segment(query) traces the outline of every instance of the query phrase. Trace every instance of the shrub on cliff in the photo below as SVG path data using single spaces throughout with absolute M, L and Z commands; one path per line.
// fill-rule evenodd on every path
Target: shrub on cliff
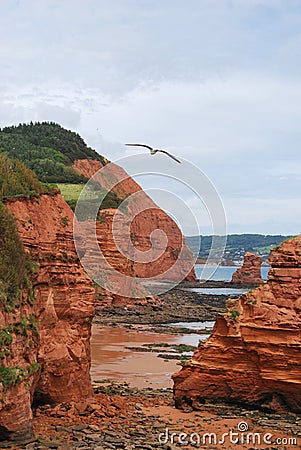
M 32 296 L 32 292 L 31 275 L 34 271 L 34 267 L 25 251 L 17 230 L 13 216 L 9 212 L 5 205 L 0 200 L 0 305 L 5 310 L 13 309 L 17 305 L 21 299 L 22 291 L 26 290 L 29 297 Z
M 5 198 L 20 195 L 38 194 L 46 191 L 47 190 L 39 181 L 36 175 L 19 160 L 10 158 L 0 153 L 0 198 L 1 200 Z

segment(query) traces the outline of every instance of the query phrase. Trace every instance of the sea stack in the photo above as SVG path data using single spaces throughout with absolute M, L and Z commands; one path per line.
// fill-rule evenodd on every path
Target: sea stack
M 262 260 L 260 256 L 250 252 L 246 252 L 244 258 L 243 266 L 237 269 L 237 270 L 232 276 L 231 283 L 252 284 L 256 284 L 256 285 L 260 284 L 264 281 L 261 276 L 261 266 Z

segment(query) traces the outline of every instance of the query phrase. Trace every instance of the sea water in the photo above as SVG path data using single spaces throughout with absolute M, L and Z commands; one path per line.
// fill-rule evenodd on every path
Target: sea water
M 204 268 L 204 265 L 200 264 L 195 264 L 195 273 L 198 278 L 206 279 L 216 281 L 231 281 L 232 275 L 239 268 L 236 266 L 219 266 L 214 269 L 212 267 L 208 267 Z M 269 266 L 261 267 L 261 275 L 264 280 L 267 280 L 268 272 L 270 268 Z

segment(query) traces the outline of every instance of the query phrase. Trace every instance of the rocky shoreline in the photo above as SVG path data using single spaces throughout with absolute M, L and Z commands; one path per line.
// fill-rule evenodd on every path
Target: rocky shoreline
M 196 281 L 194 282 L 186 282 L 159 296 L 160 301 L 155 305 L 136 305 L 132 307 L 107 307 L 100 309 L 96 309 L 96 314 L 94 319 L 94 323 L 103 325 L 138 324 L 148 324 L 146 325 L 164 324 L 177 322 L 214 321 L 218 314 L 226 312 L 226 301 L 229 296 L 225 295 L 213 295 L 199 294 L 190 290 L 193 288 L 228 288 L 239 289 L 243 288 L 250 289 L 254 288 L 254 285 L 248 285 L 236 284 L 228 282 L 212 281 L 203 283 Z
M 140 389 L 130 388 L 126 383 L 116 384 L 105 382 L 100 385 L 94 385 L 95 398 L 81 403 L 68 403 L 55 406 L 45 405 L 35 409 L 34 427 L 36 439 L 20 445 L 2 442 L 2 448 L 36 450 L 56 449 L 69 450 L 74 449 L 89 450 L 149 450 L 160 449 L 165 450 L 201 448 L 219 449 L 225 447 L 209 445 L 209 436 L 205 433 L 214 433 L 220 438 L 225 431 L 232 429 L 234 432 L 239 424 L 245 423 L 251 433 L 258 433 L 262 436 L 269 432 L 284 442 L 289 439 L 297 439 L 301 423 L 301 419 L 293 414 L 280 415 L 221 404 L 205 404 L 196 412 L 188 408 L 183 411 L 173 409 L 172 389 L 157 390 L 152 388 Z M 179 433 L 184 433 L 188 436 L 196 435 L 205 440 L 205 445 L 180 445 L 178 439 Z M 254 449 L 259 448 L 279 450 L 299 447 L 293 445 L 252 446 L 237 442 L 235 449 Z M 171 433 L 175 433 L 172 443 L 170 437 Z
M 157 449 L 168 450 L 202 448 L 218 449 L 231 448 L 231 444 L 225 447 L 208 442 L 210 432 L 219 438 L 228 430 L 236 431 L 239 424 L 245 423 L 250 433 L 257 433 L 261 438 L 268 433 L 281 440 L 281 444 L 274 442 L 269 447 L 267 444 L 255 445 L 244 444 L 242 438 L 233 448 L 240 450 L 260 449 L 281 450 L 297 448 L 298 436 L 301 424 L 301 417 L 292 413 L 280 414 L 268 411 L 249 409 L 239 406 L 207 403 L 199 406 L 198 410 L 194 411 L 188 406 L 183 410 L 175 410 L 172 390 L 168 388 L 156 389 L 150 387 L 142 389 L 132 388 L 126 383 L 112 383 L 109 379 L 93 383 L 94 397 L 79 403 L 71 402 L 55 405 L 41 405 L 34 408 L 33 426 L 36 438 L 19 444 L 8 442 L 1 442 L 2 448 L 35 450 L 57 449 L 68 450 L 74 449 L 115 450 L 152 450 Z M 165 329 L 170 333 L 171 327 L 159 325 L 174 322 L 214 321 L 218 313 L 225 312 L 226 295 L 202 295 L 186 290 L 192 287 L 221 288 L 242 288 L 226 282 L 208 282 L 204 284 L 193 282 L 182 285 L 161 296 L 161 303 L 157 306 L 141 306 L 132 310 L 128 308 L 107 308 L 95 317 L 94 323 L 114 327 L 124 326 L 136 328 L 137 324 L 148 325 L 152 331 Z M 179 443 L 179 436 L 182 432 L 189 438 L 199 436 L 200 445 L 190 441 L 184 446 Z M 187 333 L 187 329 L 173 329 L 175 333 Z

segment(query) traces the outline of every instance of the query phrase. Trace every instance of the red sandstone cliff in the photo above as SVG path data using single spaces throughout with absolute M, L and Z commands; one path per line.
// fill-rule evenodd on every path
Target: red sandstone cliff
M 13 332 L 10 353 L 3 358 L 6 367 L 16 368 L 18 381 L 6 387 L 0 384 L 0 436 L 18 438 L 28 436 L 32 433 L 31 426 L 32 415 L 31 408 L 33 397 L 42 402 L 53 403 L 83 400 L 92 395 L 89 370 L 90 366 L 90 349 L 89 344 L 93 314 L 94 290 L 90 281 L 78 259 L 73 240 L 73 213 L 59 194 L 53 195 L 45 194 L 31 198 L 14 198 L 7 202 L 8 209 L 14 215 L 20 236 L 26 250 L 39 265 L 35 283 L 36 298 L 33 303 L 24 297 L 19 309 L 9 312 L 0 311 L 0 325 L 1 329 L 18 324 L 30 317 L 39 324 L 38 328 L 21 337 Z M 163 273 L 173 266 L 182 244 L 182 236 L 180 230 L 168 215 L 158 208 L 132 179 L 127 176 L 125 180 L 118 184 L 113 190 L 122 200 L 132 193 L 139 192 L 147 209 L 135 217 L 131 224 L 125 216 L 119 223 L 120 229 L 118 233 L 121 245 L 127 240 L 122 238 L 130 230 L 131 239 L 138 252 L 146 253 L 150 250 L 159 256 L 152 264 L 134 263 L 127 257 L 122 257 L 114 242 L 112 227 L 115 210 L 102 210 L 105 220 L 97 222 L 98 243 L 102 248 L 105 258 L 118 270 L 132 277 L 128 293 L 133 291 L 148 302 L 155 301 L 135 279 L 136 276 L 144 277 L 153 276 L 154 270 Z M 75 164 L 88 178 L 102 165 L 98 162 L 86 160 Z M 150 234 L 158 228 L 166 232 L 167 241 L 154 237 L 155 245 L 151 245 Z M 106 300 L 115 304 L 122 303 L 123 298 L 117 295 L 111 295 L 106 292 Z M 191 251 L 184 245 L 183 263 L 191 263 Z M 114 166 L 114 178 L 124 177 L 125 173 L 120 167 Z M 129 212 L 135 216 L 135 206 L 131 205 Z M 194 279 L 193 268 L 186 278 Z M 88 243 L 83 251 L 93 252 Z M 100 180 L 101 185 L 106 187 L 105 181 Z M 129 230 L 125 228 L 129 224 Z
M 301 236 L 282 243 L 281 247 L 272 251 L 269 260 L 272 267 L 269 273 L 269 281 L 236 300 L 228 300 L 228 312 L 223 316 L 219 316 L 209 339 L 198 347 L 191 361 L 183 367 L 181 371 L 174 375 L 174 396 L 177 407 L 188 401 L 196 409 L 199 402 L 218 400 L 245 403 L 258 406 L 265 406 L 274 409 L 284 408 L 297 412 L 301 411 L 301 262 Z
M 115 184 L 113 190 L 120 199 L 127 199 L 131 194 L 135 194 L 135 201 L 128 201 L 128 217 L 133 218 L 128 222 L 126 215 L 119 222 L 118 227 L 123 228 L 119 235 L 130 236 L 136 252 L 134 256 L 135 262 L 131 265 L 132 275 L 139 278 L 149 278 L 158 275 L 168 280 L 195 280 L 193 254 L 186 244 L 179 228 L 173 220 L 163 211 L 142 191 L 140 186 L 120 167 L 110 162 L 109 169 L 111 174 L 103 176 L 101 172 L 95 178 L 103 188 L 111 190 L 111 184 Z M 90 178 L 103 166 L 99 161 L 83 160 L 77 160 L 73 166 L 76 171 Z M 124 270 L 126 258 L 122 257 L 115 246 L 105 248 L 105 244 L 100 242 L 100 244 L 108 254 L 113 266 L 118 270 Z M 151 243 L 151 235 L 156 229 L 164 233 L 156 235 Z M 97 228 L 101 233 L 102 225 L 98 224 Z M 111 210 L 109 221 L 113 220 Z M 128 233 L 125 227 L 129 226 Z M 108 227 L 107 232 L 112 234 Z M 108 240 L 113 241 L 113 236 Z M 108 214 L 103 212 L 104 216 Z M 178 260 L 178 264 L 174 264 Z
M 93 239 L 94 235 L 89 230 L 85 233 L 81 242 L 79 243 L 78 248 L 81 254 L 81 262 L 85 268 L 95 264 L 97 268 L 92 279 L 98 279 L 101 286 L 96 286 L 96 295 L 95 308 L 100 309 L 109 306 L 134 306 L 138 304 L 144 304 L 159 303 L 158 299 L 153 297 L 139 282 L 134 275 L 134 264 L 127 257 L 122 255 L 118 247 L 112 232 L 113 222 L 116 210 L 114 209 L 103 209 L 101 212 L 101 220 L 96 221 L 96 230 L 97 240 Z M 126 228 L 129 220 L 126 216 L 121 214 L 123 219 L 117 221 L 117 229 L 115 232 L 121 245 L 127 241 L 128 236 Z
M 237 269 L 237 271 L 233 274 L 231 282 L 234 283 L 256 284 L 260 284 L 264 281 L 261 276 L 261 265 L 262 261 L 260 256 L 247 251 L 244 258 L 243 266 Z
M 31 435 L 31 406 L 33 395 L 39 400 L 50 403 L 82 400 L 92 395 L 90 375 L 90 345 L 91 323 L 94 311 L 94 290 L 78 259 L 73 242 L 73 213 L 60 194 L 52 195 L 45 194 L 34 198 L 13 198 L 5 204 L 15 217 L 18 230 L 26 250 L 39 265 L 35 283 L 36 299 L 31 303 L 24 299 L 20 308 L 12 313 L 0 312 L 0 328 L 20 322 L 20 318 L 32 316 L 39 322 L 38 333 L 34 342 L 30 332 L 27 339 L 20 340 L 18 336 L 14 335 L 10 353 L 4 361 L 6 366 L 26 368 L 33 362 L 40 364 L 40 369 L 19 383 L 6 389 L 0 389 L 0 434 L 16 437 Z

